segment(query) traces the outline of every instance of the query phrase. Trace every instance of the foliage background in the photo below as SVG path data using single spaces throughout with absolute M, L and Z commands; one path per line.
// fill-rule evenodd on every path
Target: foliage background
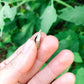
M 66 49 L 70 49 L 74 54 L 74 63 L 61 74 L 61 75 L 66 72 L 69 71 L 75 74 L 76 76 L 76 83 L 74 84 L 84 84 L 84 1 L 82 0 L 0 0 L 0 61 L 5 60 L 3 59 L 7 58 L 21 45 L 36 32 L 38 32 L 40 29 L 47 34 L 50 34 L 56 36 L 59 40 L 59 47 L 58 49 L 53 55 L 44 65 L 41 69 L 45 67 L 48 62 L 58 54 L 61 50 Z

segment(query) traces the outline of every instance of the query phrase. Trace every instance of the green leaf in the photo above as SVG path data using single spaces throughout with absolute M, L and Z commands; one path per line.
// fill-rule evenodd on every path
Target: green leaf
M 84 59 L 84 46 L 83 44 L 83 48 L 80 52 L 83 59 Z
M 0 2 L 0 11 L 2 7 L 1 3 Z
M 53 5 L 49 6 L 44 10 L 44 12 L 40 18 L 42 20 L 41 23 L 41 27 L 40 27 L 43 32 L 48 33 L 49 30 L 53 23 L 56 21 L 57 17 L 56 11 L 54 7 L 53 6 Z
M 10 7 L 8 4 L 9 3 L 5 3 L 4 9 L 4 13 L 5 17 L 9 18 L 11 21 L 14 19 L 17 12 L 17 7 L 16 6 L 11 8 Z
M 4 26 L 5 22 L 4 24 L 3 15 L 3 7 L 0 12 L 0 27 Z
M 71 22 L 77 25 L 84 25 L 84 6 L 76 6 L 76 7 L 71 9 L 69 8 L 65 8 L 59 11 L 62 12 L 59 16 L 59 18 L 63 19 L 63 20 Z
M 83 46 L 84 44 L 84 35 L 80 35 L 80 41 Z
M 9 2 L 13 0 L 11 0 L 3 0 L 3 2 Z
M 64 39 L 59 42 L 59 46 L 56 52 L 56 56 L 61 50 L 65 49 L 69 49 L 69 48 L 71 45 L 72 41 L 70 40 Z
M 83 61 L 79 53 L 78 52 L 74 52 L 74 62 L 80 63 L 84 62 Z
M 70 45 L 69 49 L 74 52 L 78 52 L 79 50 L 79 40 L 75 39 L 73 41 L 72 39 L 71 47 Z
M 54 35 L 60 40 L 67 39 L 65 38 L 70 37 L 70 39 L 75 40 L 79 39 L 78 38 L 77 35 L 74 31 L 70 30 L 66 31 L 59 32 L 58 34 Z
M 17 7 L 15 6 L 11 8 L 11 13 L 12 17 L 9 19 L 14 20 L 15 17 L 17 13 Z
M 84 84 L 84 68 L 80 68 L 77 73 L 76 76 L 76 83 L 74 84 Z
M 0 15 L 0 29 L 3 25 L 4 27 L 5 22 L 4 24 L 3 16 L 1 15 Z
M 7 2 L 6 4 L 5 2 L 5 4 L 2 8 L 0 12 L 0 27 L 1 33 L 0 31 L 0 36 L 2 36 L 2 34 L 3 28 L 5 24 L 4 19 L 4 15 L 7 19 L 8 18 L 12 21 L 14 19 L 17 12 L 17 10 L 16 6 L 11 8 L 10 7 Z
M 3 42 L 0 42 L 0 48 L 3 48 L 4 46 Z
M 1 24 L 0 26 L 0 37 L 2 37 L 3 30 L 3 26 Z
M 5 3 L 4 9 L 4 13 L 5 17 L 10 18 L 12 17 L 11 13 L 11 9 L 9 5 L 7 4 L 9 3 Z
M 11 2 L 10 3 L 14 2 L 18 2 L 23 0 L 3 0 L 3 2 L 9 2 L 7 3 Z
M 16 48 L 17 47 L 13 46 L 9 48 L 7 54 L 6 53 L 6 58 L 8 58 L 15 52 Z
M 59 44 L 59 48 L 57 48 L 62 50 L 63 49 L 69 49 L 73 51 L 74 52 L 78 52 L 79 48 L 79 43 L 77 35 L 74 31 L 70 30 L 63 32 L 59 32 L 59 34 L 55 35 L 58 39 L 59 40 L 60 40 Z
M 75 63 L 75 66 L 71 66 L 74 68 L 70 71 L 76 75 L 78 71 L 81 67 L 84 67 L 84 63 L 79 64 L 81 63 Z
M 12 50 L 8 50 L 8 52 L 6 56 L 6 58 L 8 58 L 15 52 Z
M 7 35 L 4 39 L 3 41 L 4 43 L 8 43 L 11 42 L 11 35 Z
M 74 31 L 68 30 L 70 31 L 60 32 L 59 34 L 55 35 L 58 39 L 59 41 L 59 46 L 55 53 L 53 55 L 48 61 L 48 62 L 54 58 L 58 53 L 64 49 L 68 49 L 74 52 L 78 52 L 79 48 L 79 43 L 77 35 Z
M 5 25 L 4 21 L 3 17 L 4 19 L 3 10 L 4 12 L 4 8 L 3 8 L 1 9 L 0 10 L 0 38 L 2 36 L 3 28 L 4 24 Z
M 55 52 L 58 53 L 62 50 L 65 49 L 69 49 L 73 51 L 74 52 L 78 52 L 79 48 L 79 43 L 77 35 L 74 31 L 69 30 L 64 32 L 59 32 L 59 34 L 55 35 L 58 39 L 59 41 L 60 39 L 59 44 L 59 46 L 57 51 Z
M 16 43 L 20 45 L 27 41 L 27 39 L 31 37 L 33 32 L 33 27 L 34 27 L 33 23 L 31 23 L 24 25 L 21 29 L 21 31 L 16 34 L 13 39 Z
M 26 13 L 19 16 L 19 19 L 28 19 L 30 21 L 34 19 L 36 17 L 34 15 L 36 14 L 32 11 L 30 11 Z

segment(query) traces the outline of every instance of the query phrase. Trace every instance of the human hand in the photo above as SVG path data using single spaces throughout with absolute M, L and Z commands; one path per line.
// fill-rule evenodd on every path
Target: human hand
M 54 81 L 53 80 L 60 74 L 69 66 L 72 64 L 74 57 L 72 52 L 68 50 L 63 50 L 48 64 L 43 70 L 39 71 L 39 70 L 42 66 L 52 55 L 57 49 L 58 47 L 58 41 L 56 37 L 50 35 L 48 36 L 41 32 L 41 41 L 39 49 L 38 50 L 35 44 L 34 40 L 37 34 L 37 33 L 30 38 L 29 40 L 16 50 L 14 54 L 13 54 L 7 59 L 3 61 L 0 65 L 0 84 L 51 84 L 49 83 L 54 84 L 74 84 L 75 80 L 75 76 L 71 73 L 66 73 Z

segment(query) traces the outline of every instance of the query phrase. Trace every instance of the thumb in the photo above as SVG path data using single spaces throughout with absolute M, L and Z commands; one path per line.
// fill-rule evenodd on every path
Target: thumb
M 28 71 L 30 70 L 33 65 L 34 64 L 37 52 L 37 49 L 34 41 L 29 39 L 24 45 L 21 51 L 19 52 L 18 56 L 17 56 L 7 65 L 0 71 L 0 84 L 16 84 L 20 77 Z M 16 52 L 15 52 L 16 54 L 18 53 Z

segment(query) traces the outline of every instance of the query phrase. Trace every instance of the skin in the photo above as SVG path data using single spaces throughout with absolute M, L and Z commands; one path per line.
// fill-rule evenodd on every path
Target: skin
M 54 84 L 74 84 L 75 82 L 75 78 L 74 74 L 70 73 L 69 72 L 64 74 L 60 77 L 54 81 L 53 80 L 67 68 L 71 65 L 74 59 L 74 55 L 73 54 L 70 50 L 66 50 L 66 49 L 61 51 L 45 68 L 40 71 L 39 70 L 46 61 L 51 57 L 53 53 L 57 50 L 59 43 L 56 37 L 50 35 L 48 36 L 42 32 L 41 33 L 41 38 L 40 47 L 37 49 L 36 45 L 34 41 L 34 39 L 38 33 L 34 34 L 30 39 L 16 50 L 15 53 L 12 54 L 9 58 L 5 60 L 1 63 L 0 64 L 0 84 L 51 84 L 49 83 Z

